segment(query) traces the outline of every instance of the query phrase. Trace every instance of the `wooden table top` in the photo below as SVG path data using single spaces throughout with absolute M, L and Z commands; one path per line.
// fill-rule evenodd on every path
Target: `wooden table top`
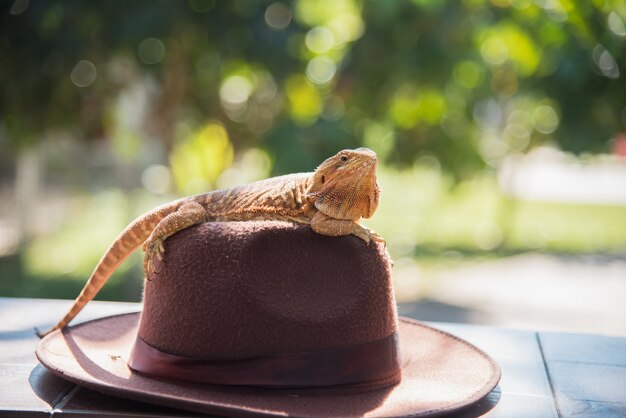
M 626 338 L 545 332 L 535 332 L 483 326 L 445 323 L 430 323 L 471 342 L 493 356 L 502 367 L 502 379 L 498 387 L 479 404 L 453 416 L 458 417 L 486 416 L 491 417 L 626 417 Z M 38 363 L 34 353 L 38 339 L 33 331 L 33 327 L 45 329 L 64 314 L 73 302 L 66 300 L 0 298 L 0 417 L 24 417 L 79 416 L 94 415 L 104 417 L 194 417 L 200 415 L 107 396 L 63 380 L 55 376 Z M 83 311 L 76 322 L 114 314 L 139 311 L 140 303 L 92 302 Z M 409 311 L 401 306 L 399 312 Z

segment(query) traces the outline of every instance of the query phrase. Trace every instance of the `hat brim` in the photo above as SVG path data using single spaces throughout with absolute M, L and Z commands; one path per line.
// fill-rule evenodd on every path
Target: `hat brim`
M 419 322 L 405 318 L 399 318 L 400 347 L 402 366 L 402 381 L 393 387 L 364 392 L 335 388 L 297 390 L 208 385 L 153 378 L 132 372 L 126 365 L 137 335 L 139 312 L 98 319 L 52 333 L 41 340 L 36 350 L 37 357 L 46 368 L 63 378 L 107 394 L 160 405 L 204 413 L 232 416 L 294 416 L 309 417 L 368 416 L 375 417 L 436 416 L 463 409 L 479 401 L 493 390 L 501 376 L 500 368 L 490 356 L 464 340 Z

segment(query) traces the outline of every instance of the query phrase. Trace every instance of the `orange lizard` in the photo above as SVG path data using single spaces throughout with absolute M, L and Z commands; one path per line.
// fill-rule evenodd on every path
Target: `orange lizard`
M 354 235 L 368 243 L 372 240 L 378 242 L 384 242 L 381 236 L 359 224 L 359 219 L 372 217 L 378 205 L 380 190 L 376 179 L 377 155 L 366 147 L 353 150 L 343 150 L 326 160 L 312 173 L 294 174 L 276 177 L 241 186 L 180 199 L 157 208 L 139 217 L 123 230 L 102 257 L 83 289 L 66 315 L 51 329 L 38 335 L 42 337 L 56 330 L 64 328 L 100 290 L 117 267 L 142 244 L 145 252 L 144 265 L 146 276 L 155 269 L 155 258 L 162 260 L 165 249 L 164 242 L 168 237 L 183 229 L 204 222 L 267 220 L 283 220 L 309 224 L 316 233 L 329 236 Z

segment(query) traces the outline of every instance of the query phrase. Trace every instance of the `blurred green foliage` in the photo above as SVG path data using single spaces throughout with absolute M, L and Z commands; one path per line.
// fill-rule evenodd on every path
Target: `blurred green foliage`
M 611 152 L 626 129 L 626 3 L 622 0 L 260 0 L 117 1 L 91 0 L 0 0 L 0 184 L 13 168 L 11 157 L 37 145 L 46 169 L 45 180 L 64 192 L 89 191 L 76 199 L 66 217 L 45 217 L 46 230 L 0 261 L 2 295 L 74 297 L 108 245 L 131 218 L 178 194 L 189 194 L 240 184 L 277 174 L 310 170 L 339 149 L 366 146 L 376 151 L 382 161 L 379 180 L 385 193 L 376 216 L 368 224 L 385 236 L 398 267 L 417 260 L 431 268 L 429 260 L 457 260 L 478 255 L 497 256 L 537 249 L 556 252 L 620 252 L 626 247 L 626 208 L 523 201 L 504 197 L 490 168 L 498 168 L 503 159 L 546 143 L 578 154 Z M 100 298 L 136 300 L 141 290 L 141 262 L 138 255 L 120 268 Z
M 493 176 L 480 176 L 455 184 L 452 177 L 441 173 L 438 169 L 419 164 L 410 169 L 381 168 L 378 176 L 384 195 L 376 214 L 367 224 L 388 238 L 388 249 L 397 266 L 419 263 L 420 278 L 431 279 L 452 266 L 536 250 L 573 256 L 601 251 L 607 254 L 620 254 L 626 246 L 626 207 L 592 206 L 526 201 L 511 201 L 503 198 Z M 78 199 L 66 220 L 55 225 L 50 234 L 33 239 L 20 254 L 0 259 L 0 295 L 5 296 L 73 298 L 77 294 L 105 250 L 128 220 L 168 200 L 166 196 L 157 197 L 143 189 L 124 194 L 117 189 Z M 98 298 L 104 300 L 136 300 L 140 299 L 143 273 L 140 253 L 136 253 L 119 268 Z M 419 288 L 398 289 L 400 297 L 411 295 Z
M 170 163 L 173 176 L 179 190 L 188 195 L 202 193 L 210 189 L 222 172 L 232 164 L 233 156 L 233 149 L 226 132 L 221 125 L 213 123 L 204 127 L 191 138 L 175 147 L 170 156 Z
M 504 155 L 548 142 L 577 153 L 610 151 L 610 139 L 626 128 L 626 86 L 624 82 L 626 27 L 626 3 L 619 0 L 415 0 L 411 1 L 299 0 L 284 3 L 260 0 L 114 1 L 51 0 L 47 1 L 7 0 L 0 2 L 0 116 L 6 144 L 18 149 L 46 138 L 51 130 L 69 129 L 77 140 L 111 139 L 120 158 L 133 159 L 158 142 L 171 156 L 174 166 L 185 157 L 180 154 L 199 145 L 189 131 L 201 131 L 209 123 L 222 123 L 235 149 L 260 148 L 272 156 L 274 173 L 309 169 L 338 149 L 364 144 L 376 150 L 389 164 L 408 165 L 421 154 L 436 156 L 443 168 L 460 179 L 487 165 L 497 165 Z M 149 105 L 139 124 L 127 116 L 139 106 L 123 103 L 137 84 L 147 85 Z M 215 175 L 204 173 L 202 178 L 211 183 Z M 275 159 L 278 154 L 289 154 L 290 159 Z M 181 192 L 189 188 L 176 180 Z
M 442 174 L 438 169 L 416 164 L 413 168 L 400 170 L 389 168 L 380 168 L 378 177 L 384 196 L 375 216 L 365 222 L 385 236 L 394 238 L 389 240 L 389 252 L 396 258 L 419 255 L 426 249 L 436 250 L 439 254 L 453 248 L 487 253 L 502 250 L 513 253 L 534 250 L 575 254 L 592 253 L 600 249 L 604 252 L 617 254 L 626 247 L 626 207 L 518 200 L 503 196 L 495 178 L 489 174 L 476 176 L 456 184 L 450 175 Z

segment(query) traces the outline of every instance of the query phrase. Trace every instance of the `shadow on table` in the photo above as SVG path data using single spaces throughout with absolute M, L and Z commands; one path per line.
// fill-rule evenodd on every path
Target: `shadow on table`
M 443 416 L 453 418 L 471 418 L 478 417 L 482 416 L 491 410 L 496 407 L 500 400 L 502 395 L 501 390 L 499 384 L 487 396 L 475 404 L 458 412 Z
M 98 405 L 107 405 L 107 410 L 112 411 L 146 413 L 153 413 L 159 416 L 170 414 L 178 416 L 198 416 L 192 412 L 162 407 L 141 402 L 118 398 L 105 395 L 89 389 L 82 388 L 69 399 L 60 406 L 62 399 L 66 398 L 75 385 L 56 376 L 41 365 L 37 365 L 30 373 L 29 382 L 35 394 L 52 408 L 61 407 L 65 410 L 72 410 L 76 409 L 85 412 Z M 477 403 L 463 410 L 444 416 L 452 418 L 463 418 L 478 417 L 484 415 L 497 405 L 501 397 L 501 389 L 498 385 L 490 394 Z
M 39 363 L 31 372 L 28 380 L 33 392 L 53 409 L 69 392 L 75 385 L 54 375 L 40 364 Z

